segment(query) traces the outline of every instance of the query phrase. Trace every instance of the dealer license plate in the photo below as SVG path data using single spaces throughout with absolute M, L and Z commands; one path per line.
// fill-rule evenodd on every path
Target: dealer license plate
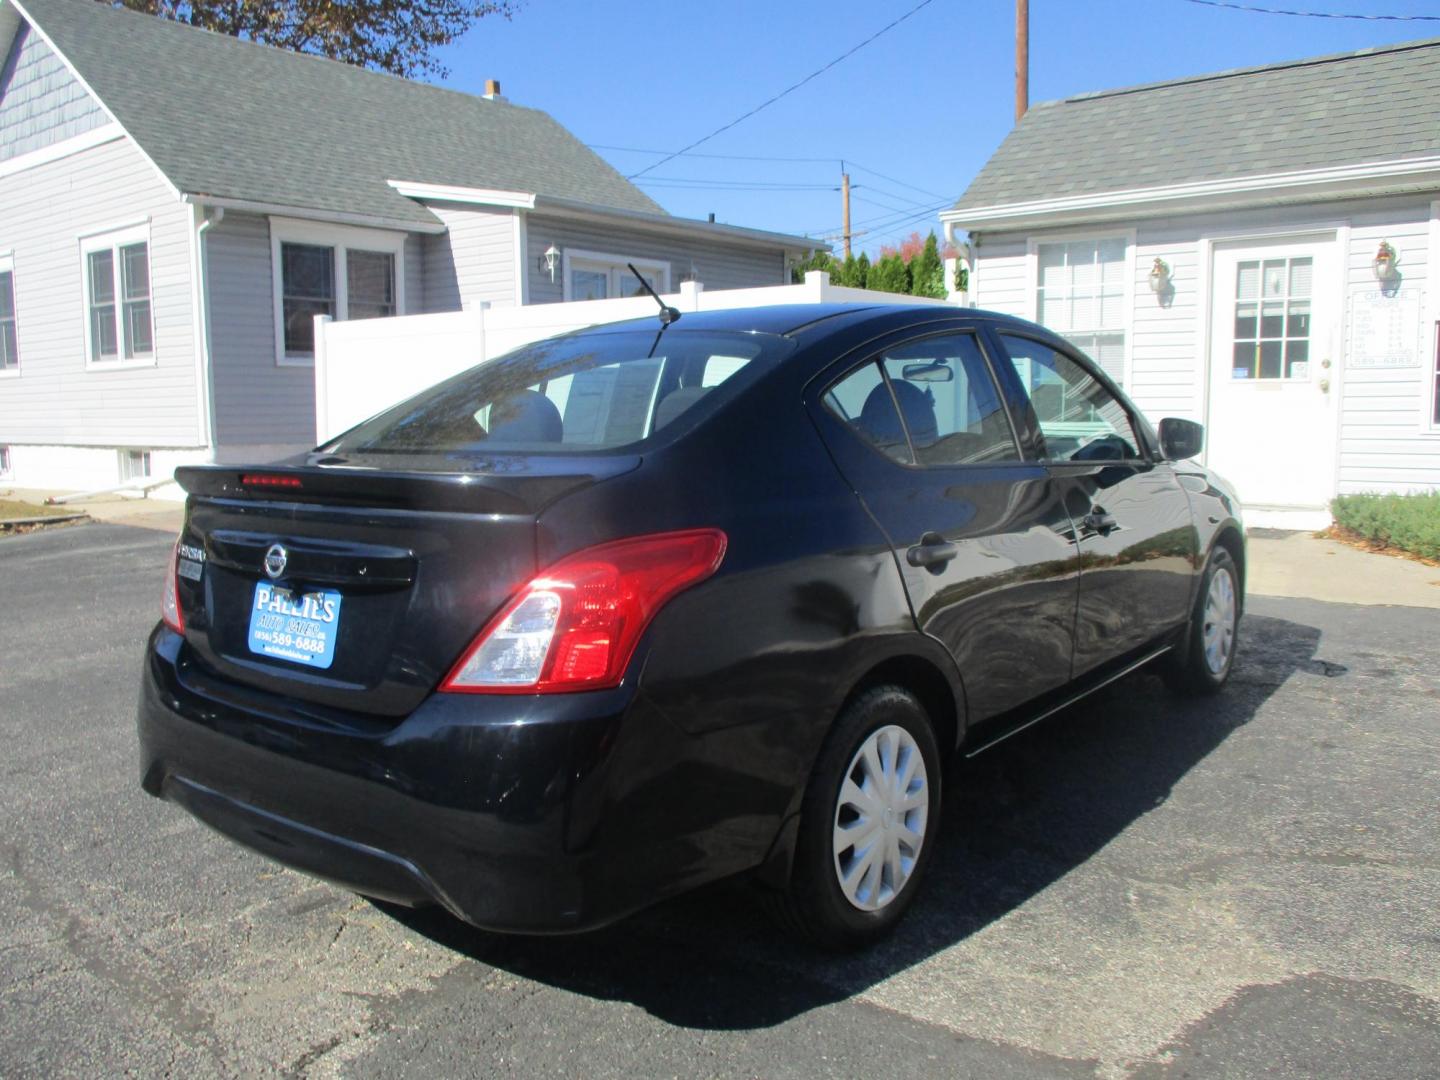
M 253 652 L 323 669 L 331 666 L 338 632 L 342 596 L 334 590 L 300 593 L 261 581 L 255 586 L 249 630 L 249 648 Z

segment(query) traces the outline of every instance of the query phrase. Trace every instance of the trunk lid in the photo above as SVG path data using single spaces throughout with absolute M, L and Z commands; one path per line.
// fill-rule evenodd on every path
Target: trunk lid
M 190 495 L 181 541 L 179 587 L 187 643 L 196 662 L 218 677 L 321 706 L 387 717 L 407 715 L 429 694 L 497 608 L 536 573 L 536 516 L 555 499 L 639 466 L 638 455 L 511 455 L 464 461 L 442 456 L 388 455 L 311 456 L 302 464 L 248 468 L 201 466 L 178 468 L 175 478 Z

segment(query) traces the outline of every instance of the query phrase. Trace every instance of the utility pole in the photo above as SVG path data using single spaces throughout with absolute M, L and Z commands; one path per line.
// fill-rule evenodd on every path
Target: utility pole
M 850 175 L 846 172 L 842 172 L 842 214 L 843 220 L 842 231 L 843 245 L 845 258 L 849 259 L 851 255 L 851 241 L 852 237 L 851 226 L 850 193 Z
M 1015 73 L 1015 120 L 1017 124 L 1028 109 L 1028 78 L 1029 0 L 1016 0 L 1016 50 Z

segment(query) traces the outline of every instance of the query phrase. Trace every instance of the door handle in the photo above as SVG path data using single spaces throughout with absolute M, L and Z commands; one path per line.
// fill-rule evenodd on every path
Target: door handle
M 1083 518 L 1081 524 L 1088 530 L 1104 535 L 1118 527 L 1118 521 L 1102 509 L 1097 507 Z
M 908 549 L 906 555 L 907 561 L 911 566 L 927 568 L 942 565 L 954 559 L 959 553 L 958 545 L 947 541 L 937 533 L 928 532 L 921 537 L 920 543 Z

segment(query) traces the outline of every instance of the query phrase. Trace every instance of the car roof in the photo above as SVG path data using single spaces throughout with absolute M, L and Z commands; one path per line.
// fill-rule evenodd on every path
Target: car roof
M 732 331 L 738 333 L 780 334 L 787 337 L 824 323 L 824 330 L 840 330 L 876 320 L 887 324 L 902 323 L 907 316 L 920 324 L 949 319 L 982 317 L 994 320 L 1010 320 L 997 312 L 935 304 L 854 304 L 777 304 L 772 307 L 737 308 L 715 311 L 684 311 L 674 327 L 686 330 Z M 617 333 L 658 328 L 653 314 L 640 318 L 586 328 L 578 333 Z

